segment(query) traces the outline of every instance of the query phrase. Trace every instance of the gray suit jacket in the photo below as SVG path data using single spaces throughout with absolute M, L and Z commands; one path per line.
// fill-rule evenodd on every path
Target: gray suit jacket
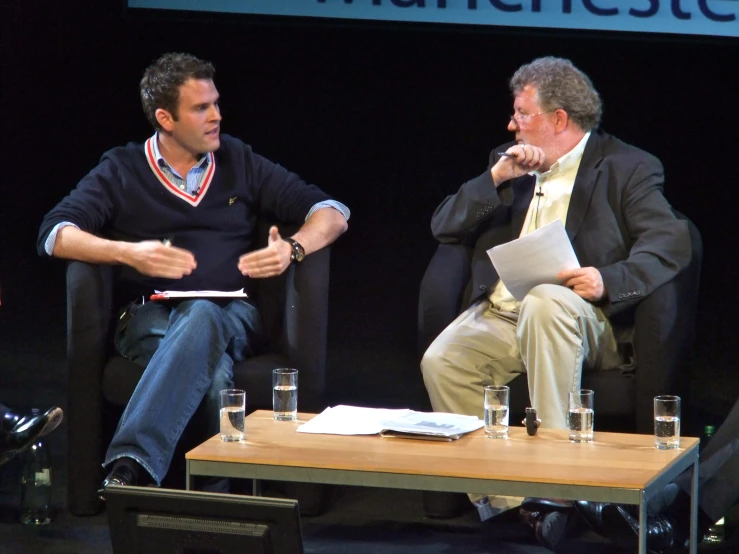
M 630 342 L 629 316 L 638 302 L 673 277 L 689 263 L 691 245 L 686 221 L 678 220 L 663 194 L 663 167 L 658 159 L 605 133 L 593 130 L 584 151 L 572 192 L 565 227 L 581 266 L 593 266 L 601 272 L 607 296 L 598 304 L 612 321 L 619 342 Z M 462 185 L 458 192 L 447 197 L 435 211 L 431 225 L 434 237 L 442 243 L 463 244 L 473 247 L 471 290 L 467 296 L 472 301 L 491 290 L 499 279 L 486 253 L 487 249 L 514 239 L 519 236 L 534 190 L 535 178 L 528 175 L 508 181 L 495 188 L 489 169 L 498 161 L 497 152 L 506 150 L 509 144 L 492 150 L 486 172 Z

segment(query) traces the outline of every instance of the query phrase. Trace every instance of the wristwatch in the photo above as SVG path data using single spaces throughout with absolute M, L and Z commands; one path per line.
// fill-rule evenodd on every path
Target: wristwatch
M 305 251 L 302 245 L 301 246 L 298 242 L 291 238 L 285 238 L 284 240 L 290 244 L 292 251 L 291 256 L 291 260 L 296 263 L 302 262 L 305 256 Z

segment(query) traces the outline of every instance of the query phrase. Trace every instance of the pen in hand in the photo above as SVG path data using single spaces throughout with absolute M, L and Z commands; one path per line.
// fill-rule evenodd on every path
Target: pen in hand
M 502 152 L 498 152 L 496 153 L 500 156 L 507 157 L 515 157 L 515 155 L 514 153 Z

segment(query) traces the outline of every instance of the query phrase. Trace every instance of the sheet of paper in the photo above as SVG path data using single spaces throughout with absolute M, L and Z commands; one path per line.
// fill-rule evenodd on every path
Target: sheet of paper
M 487 252 L 499 276 L 514 298 L 519 301 L 535 286 L 542 284 L 560 284 L 557 275 L 562 270 L 579 268 L 580 266 L 561 220 L 556 220 L 525 236 L 504 244 L 491 248 Z
M 410 411 L 383 423 L 382 435 L 389 432 L 424 435 L 439 437 L 458 438 L 462 435 L 481 428 L 484 424 L 482 420 L 474 416 L 435 412 L 431 413 Z
M 370 408 L 340 405 L 328 408 L 298 428 L 298 432 L 307 433 L 349 435 L 365 435 L 378 434 L 387 430 L 422 435 L 459 438 L 457 436 L 481 428 L 484 423 L 476 417 L 453 414 L 417 412 L 409 409 L 392 409 Z
M 382 409 L 358 407 L 343 405 L 329 407 L 309 421 L 299 427 L 296 431 L 304 433 L 350 435 L 365 435 L 378 434 L 383 428 L 382 422 L 411 412 L 407 409 Z
M 152 295 L 152 300 L 156 299 L 177 298 L 197 298 L 232 297 L 237 298 L 242 297 L 248 297 L 243 288 L 236 291 L 210 291 L 206 290 L 186 291 L 155 291 L 155 295 Z

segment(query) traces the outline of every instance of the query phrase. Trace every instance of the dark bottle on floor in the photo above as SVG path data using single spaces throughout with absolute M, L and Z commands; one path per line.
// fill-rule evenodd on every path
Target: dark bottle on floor
M 717 522 L 711 526 L 703 537 L 702 541 L 706 543 L 723 543 L 725 536 L 724 519 L 723 517 Z M 713 425 L 707 425 L 704 428 L 702 442 L 704 439 L 706 444 L 715 433 L 716 429 Z
M 21 523 L 31 525 L 44 525 L 50 523 L 51 519 L 51 460 L 48 447 L 40 436 L 22 455 L 23 466 L 21 477 L 21 494 L 20 517 Z M 35 416 L 39 410 L 33 410 Z

